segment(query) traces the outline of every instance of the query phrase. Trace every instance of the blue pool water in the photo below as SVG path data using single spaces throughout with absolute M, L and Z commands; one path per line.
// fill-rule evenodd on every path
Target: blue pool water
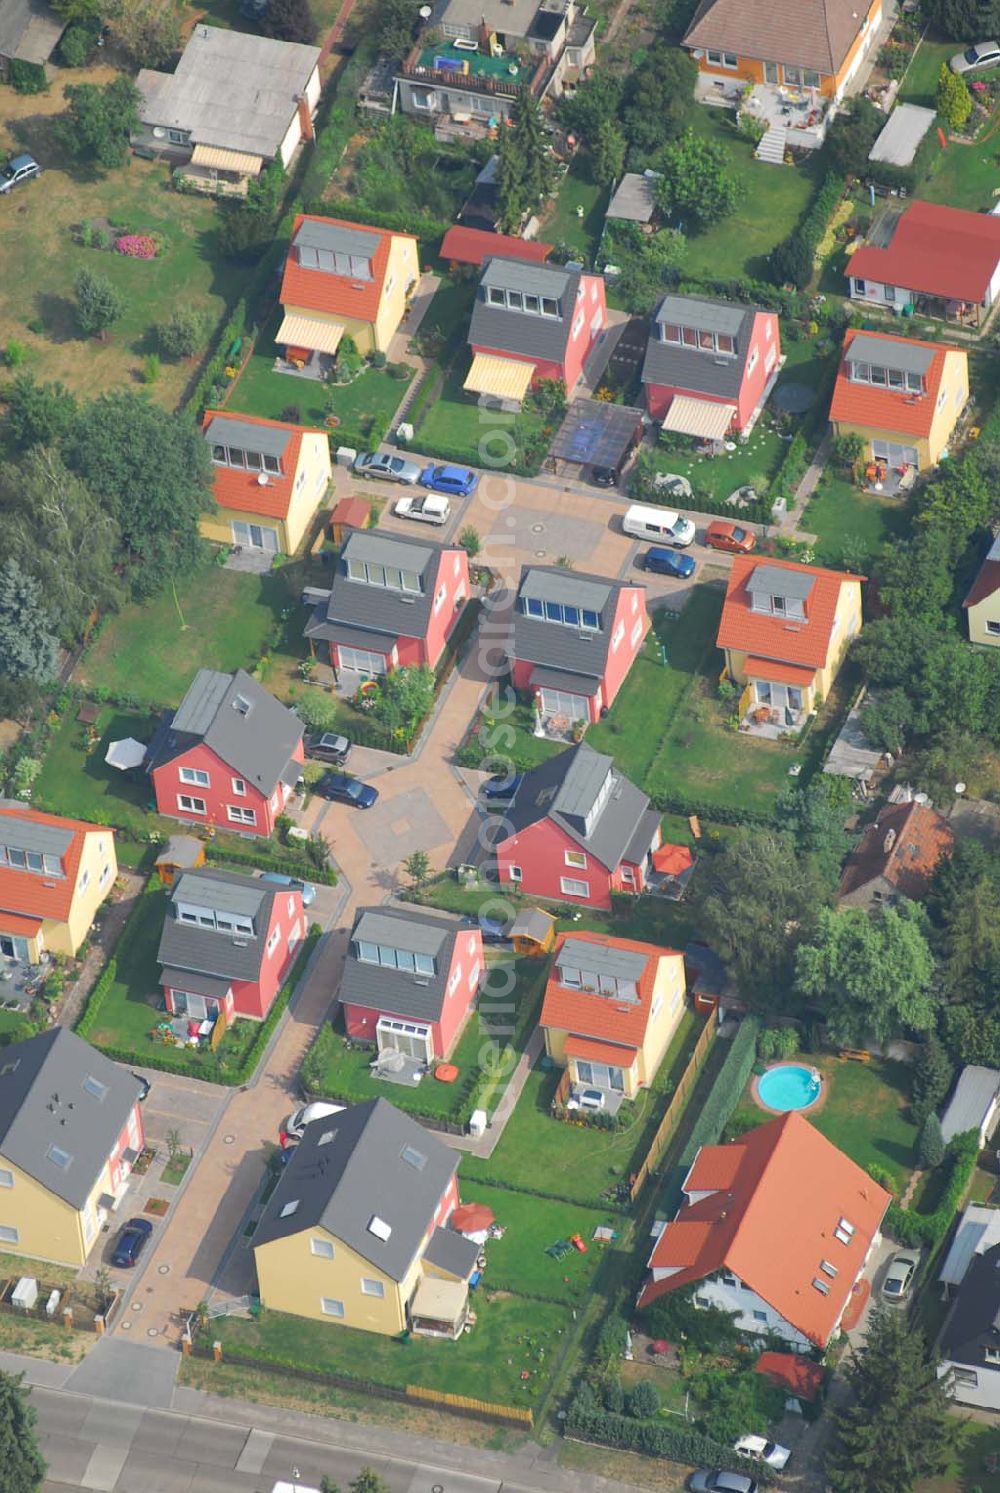
M 761 1103 L 776 1111 L 785 1112 L 809 1108 L 818 1101 L 822 1087 L 822 1079 L 815 1070 L 803 1066 L 787 1064 L 773 1067 L 759 1077 L 757 1089 Z

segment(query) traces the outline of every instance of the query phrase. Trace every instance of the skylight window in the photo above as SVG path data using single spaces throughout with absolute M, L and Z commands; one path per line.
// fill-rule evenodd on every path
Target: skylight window
M 827 1260 L 823 1259 L 820 1263 L 820 1270 L 826 1275 L 831 1278 L 836 1278 L 839 1272 L 837 1267 Z
M 368 1224 L 368 1232 L 383 1242 L 388 1242 L 392 1231 L 390 1225 L 377 1215 L 373 1215 Z
M 404 1162 L 418 1171 L 422 1171 L 426 1164 L 427 1158 L 425 1155 L 412 1146 L 406 1145 L 401 1152 L 401 1158 Z
M 108 1092 L 108 1085 L 93 1077 L 88 1075 L 84 1080 L 82 1086 L 84 1091 L 99 1101 L 103 1101 Z
M 49 1146 L 46 1153 L 48 1158 L 55 1164 L 65 1171 L 71 1166 L 73 1159 L 72 1154 L 53 1144 Z
M 812 1281 L 812 1287 L 824 1296 L 828 1296 L 830 1289 L 828 1284 L 824 1281 L 815 1277 Z
M 317 1143 L 320 1146 L 329 1144 L 334 1138 L 335 1132 L 331 1130 L 328 1130 L 321 1135 Z
M 280 1212 L 279 1217 L 284 1218 L 292 1216 L 298 1209 L 300 1205 L 300 1200 L 294 1199 L 284 1204 Z

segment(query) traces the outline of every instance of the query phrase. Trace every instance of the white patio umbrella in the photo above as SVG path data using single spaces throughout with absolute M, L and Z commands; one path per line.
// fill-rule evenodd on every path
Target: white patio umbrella
M 133 738 L 127 738 L 110 743 L 105 756 L 105 763 L 119 770 L 124 771 L 140 767 L 145 759 L 147 749 L 146 745 Z

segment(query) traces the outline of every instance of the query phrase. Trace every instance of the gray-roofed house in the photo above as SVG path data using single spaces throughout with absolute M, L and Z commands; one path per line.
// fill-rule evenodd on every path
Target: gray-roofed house
M 938 1374 L 948 1380 L 950 1394 L 959 1403 L 995 1411 L 1000 1409 L 1000 1244 L 995 1244 L 973 1258 L 965 1274 L 938 1341 Z
M 953 1093 L 942 1115 L 941 1122 L 942 1133 L 946 1143 L 969 1130 L 977 1133 L 980 1150 L 985 1146 L 995 1127 L 1000 1106 L 1000 1070 L 978 1065 L 967 1065 L 961 1071 Z
M 612 892 L 641 894 L 652 867 L 652 852 L 661 844 L 660 816 L 645 794 L 615 768 L 613 759 L 580 742 L 524 773 L 517 785 L 512 803 L 503 809 L 495 851 L 499 881 L 529 896 L 554 899 L 604 909 L 610 908 Z
M 748 436 L 759 418 L 783 365 L 778 316 L 773 312 L 723 301 L 671 293 L 663 297 L 652 320 L 642 372 L 648 412 L 668 432 L 717 443 L 731 435 Z
M 338 993 L 348 1037 L 374 1044 L 379 1054 L 388 1050 L 404 1054 L 418 1071 L 450 1054 L 475 1004 L 484 967 L 481 931 L 455 918 L 404 907 L 384 906 L 361 908 L 355 917 Z
M 522 571 L 514 609 L 510 654 L 511 681 L 515 689 L 533 694 L 540 729 L 561 739 L 568 738 L 577 722 L 595 723 L 611 706 L 638 653 L 649 626 L 644 587 L 555 567 L 525 566 Z
M 58 15 L 42 0 L 0 0 L 0 79 L 9 79 L 13 62 L 33 65 L 44 70 L 66 27 L 66 20 Z
M 226 1026 L 239 1016 L 263 1020 L 272 1005 L 307 927 L 300 890 L 209 867 L 184 871 L 174 880 L 165 914 L 157 957 L 167 1010 L 180 1021 L 178 1035 L 186 1035 L 185 1022 L 213 1024 L 221 1016 Z
M 313 607 L 304 632 L 312 648 L 318 643 L 347 691 L 352 693 L 358 679 L 377 677 L 403 666 L 437 667 L 470 591 L 468 556 L 461 547 L 443 547 L 424 540 L 367 530 L 351 531 L 342 546 L 330 591 L 312 590 L 307 595 Z
M 83 1266 L 109 1217 L 126 1194 L 130 1173 L 144 1145 L 140 1100 L 143 1087 L 137 1078 L 65 1028 L 56 1027 L 2 1049 L 0 1069 L 0 1250 L 75 1267 Z
M 476 1265 L 477 1249 L 447 1225 L 458 1202 L 457 1152 L 383 1098 L 358 1103 L 308 1126 L 264 1211 L 253 1239 L 260 1298 L 265 1308 L 394 1337 L 406 1330 L 456 1338 L 467 1321 L 467 1282 Z
M 240 834 L 269 836 L 301 777 L 304 754 L 302 721 L 242 669 L 229 675 L 204 668 L 198 671 L 178 709 L 163 716 L 148 749 L 145 766 L 153 781 L 158 813 L 193 824 L 214 824 Z
M 485 261 L 476 293 L 467 341 L 474 357 L 463 387 L 480 396 L 480 403 L 518 408 L 532 386 L 541 380 L 560 380 L 571 395 L 581 379 L 588 356 L 602 336 L 607 322 L 604 279 L 578 268 L 495 257 Z
M 248 183 L 274 160 L 288 168 L 301 144 L 314 138 L 313 121 L 320 97 L 319 48 L 283 41 L 197 23 L 173 74 L 142 68 L 135 80 L 141 96 L 140 109 L 141 127 L 131 142 L 144 152 L 152 151 L 177 163 L 185 181 L 202 190 L 244 196 Z
M 974 1259 L 1000 1243 L 1000 1208 L 970 1202 L 963 1211 L 945 1260 L 938 1273 L 938 1279 L 949 1296 L 960 1287 Z

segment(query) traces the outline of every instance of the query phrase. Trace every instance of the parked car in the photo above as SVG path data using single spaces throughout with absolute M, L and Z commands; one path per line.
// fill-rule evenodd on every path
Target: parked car
M 452 465 L 430 465 L 424 469 L 420 479 L 421 485 L 435 492 L 460 496 L 469 496 L 478 485 L 479 476 L 469 468 Z
M 470 919 L 470 924 L 478 927 L 484 944 L 499 944 L 508 942 L 510 922 L 489 917 L 481 913 L 475 920 Z
M 152 1233 L 152 1225 L 148 1220 L 141 1218 L 132 1218 L 124 1224 L 118 1236 L 111 1258 L 112 1265 L 119 1268 L 131 1268 L 135 1266 L 140 1255 L 146 1246 Z
M 757 1483 L 753 1478 L 741 1473 L 724 1470 L 698 1470 L 690 1478 L 688 1484 L 693 1493 L 757 1493 Z
M 352 744 L 346 736 L 330 732 L 310 734 L 305 737 L 304 746 L 306 756 L 312 759 L 328 762 L 339 766 L 345 764 L 349 757 L 352 749 Z
M 996 66 L 1000 61 L 1000 44 L 996 40 L 974 44 L 963 51 L 952 56 L 949 63 L 952 72 L 959 74 Z
M 672 510 L 634 503 L 627 510 L 622 520 L 622 531 L 628 535 L 678 547 L 688 547 L 696 538 L 696 527 L 692 520 Z
M 388 453 L 371 452 L 359 454 L 354 463 L 354 470 L 361 475 L 415 486 L 420 481 L 421 467 L 416 463 Z
M 131 1075 L 140 1086 L 139 1101 L 141 1103 L 145 1102 L 151 1090 L 151 1082 L 138 1073 L 132 1072 Z
M 42 169 L 32 155 L 25 153 L 12 157 L 0 171 L 0 194 L 10 192 L 14 188 L 40 175 Z
M 316 899 L 317 891 L 316 887 L 313 883 L 279 873 L 265 872 L 258 877 L 261 881 L 272 885 L 285 887 L 292 890 L 298 890 L 301 894 L 304 909 L 312 906 Z
M 594 485 L 604 488 L 610 488 L 616 486 L 621 475 L 622 464 L 617 467 L 595 465 L 590 468 L 590 480 Z
M 912 1288 L 914 1277 L 919 1261 L 919 1253 L 914 1251 L 899 1251 L 891 1259 L 881 1289 L 882 1296 L 888 1301 L 897 1303 L 906 1299 Z
M 524 778 L 524 773 L 501 773 L 493 776 L 483 782 L 479 789 L 479 797 L 489 805 L 494 807 L 503 804 L 512 804 Z
M 780 1470 L 785 1467 L 791 1455 L 790 1449 L 759 1435 L 748 1434 L 742 1437 L 734 1444 L 734 1450 L 742 1455 L 762 1461 L 775 1470 Z
M 704 541 L 707 547 L 727 552 L 746 554 L 754 551 L 757 541 L 756 536 L 746 528 L 723 520 L 715 520 L 708 525 Z
M 307 1125 L 317 1120 L 342 1112 L 345 1106 L 321 1101 L 315 1101 L 299 1107 L 284 1120 L 279 1130 L 279 1143 L 283 1149 L 298 1142 L 301 1138 Z
M 333 801 L 343 802 L 357 808 L 368 809 L 375 803 L 379 796 L 377 789 L 345 774 L 327 773 L 314 786 L 314 792 L 320 796 Z
M 579 1110 L 583 1109 L 597 1111 L 605 1109 L 606 1095 L 600 1089 L 583 1089 L 578 1091 L 569 1098 L 566 1105 L 567 1110 Z
M 425 495 L 403 497 L 396 501 L 393 511 L 399 517 L 441 526 L 447 522 L 450 516 L 450 505 L 446 497 L 429 493 Z
M 643 568 L 651 572 L 681 579 L 688 579 L 695 573 L 696 561 L 692 556 L 678 554 L 675 550 L 658 547 L 653 547 L 647 551 L 642 561 Z

